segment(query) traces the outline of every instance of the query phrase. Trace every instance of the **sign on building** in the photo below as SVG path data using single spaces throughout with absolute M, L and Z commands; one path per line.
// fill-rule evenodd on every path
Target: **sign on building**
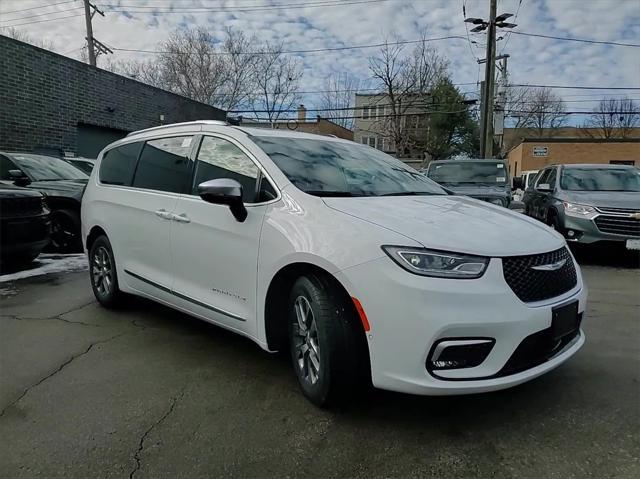
M 533 149 L 533 156 L 536 157 L 547 157 L 548 155 L 548 147 L 544 146 L 534 146 Z

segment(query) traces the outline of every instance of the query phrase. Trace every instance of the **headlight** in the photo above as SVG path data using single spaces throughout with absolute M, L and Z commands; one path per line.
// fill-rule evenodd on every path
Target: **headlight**
M 567 202 L 563 202 L 565 213 L 570 216 L 582 218 L 591 219 L 597 215 L 596 209 L 591 206 L 572 203 Z
M 382 246 L 383 251 L 399 265 L 409 272 L 420 275 L 443 278 L 472 279 L 482 276 L 489 262 L 489 258 L 471 255 L 409 247 L 393 246 Z

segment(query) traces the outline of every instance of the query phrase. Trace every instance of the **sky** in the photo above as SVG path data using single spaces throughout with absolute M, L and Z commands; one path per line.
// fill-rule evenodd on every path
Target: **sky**
M 484 77 L 484 67 L 476 62 L 485 56 L 486 34 L 468 34 L 464 24 L 463 5 L 468 17 L 488 18 L 489 0 L 92 0 L 106 15 L 93 17 L 94 36 L 111 47 L 144 50 L 157 50 L 160 43 L 174 30 L 192 27 L 206 27 L 215 37 L 222 38 L 224 29 L 229 26 L 272 42 L 283 42 L 285 49 L 307 49 L 376 44 L 393 35 L 402 40 L 417 40 L 424 31 L 427 37 L 458 36 L 463 38 L 434 41 L 430 43 L 449 60 L 452 79 L 469 98 L 477 97 L 477 82 Z M 634 87 L 639 90 L 555 89 L 565 101 L 569 111 L 590 111 L 603 96 L 640 98 L 640 48 L 583 43 L 509 34 L 504 30 L 498 34 L 506 37 L 497 43 L 497 52 L 509 54 L 509 81 L 514 84 L 616 87 Z M 546 35 L 640 44 L 640 0 L 498 0 L 498 13 L 518 14 L 508 20 L 518 25 L 513 31 Z M 13 26 L 34 38 L 51 42 L 55 52 L 78 59 L 85 35 L 85 22 L 81 0 L 0 0 L 0 28 Z M 326 90 L 326 78 L 333 73 L 349 73 L 370 87 L 369 58 L 379 50 L 377 48 L 298 54 L 304 68 L 301 91 Z M 112 59 L 153 59 L 153 54 L 116 51 Z M 311 108 L 319 104 L 319 94 L 305 93 L 301 102 Z M 583 121 L 584 115 L 574 115 L 571 121 L 574 125 Z

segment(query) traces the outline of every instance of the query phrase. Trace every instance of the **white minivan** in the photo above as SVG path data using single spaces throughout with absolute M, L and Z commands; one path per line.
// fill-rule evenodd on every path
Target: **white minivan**
M 520 384 L 555 368 L 577 352 L 586 339 L 580 327 L 588 295 L 578 267 L 562 236 L 540 222 L 486 202 L 449 194 L 434 182 L 401 162 L 373 148 L 342 139 L 287 131 L 238 127 L 215 121 L 199 121 L 153 128 L 131 134 L 105 148 L 98 157 L 82 202 L 83 240 L 89 256 L 91 285 L 98 301 L 108 308 L 117 304 L 125 293 L 140 295 L 246 336 L 268 351 L 289 350 L 301 390 L 314 404 L 325 405 L 344 400 L 367 384 L 389 390 L 428 395 L 465 394 L 496 390 Z

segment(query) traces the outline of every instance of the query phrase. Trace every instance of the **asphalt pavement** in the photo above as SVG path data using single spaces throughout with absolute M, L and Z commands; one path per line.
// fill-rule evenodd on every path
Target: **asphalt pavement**
M 320 411 L 301 396 L 286 356 L 266 354 L 251 341 L 145 300 L 133 300 L 122 311 L 108 311 L 95 304 L 86 272 L 57 273 L 2 284 L 0 314 L 0 478 L 97 478 L 304 477 L 573 478 L 640 478 L 640 274 L 635 257 L 614 257 L 597 250 L 577 251 L 590 292 L 585 325 L 587 341 L 582 350 L 566 364 L 541 378 L 509 390 L 481 395 L 428 398 L 376 391 L 346 410 Z

